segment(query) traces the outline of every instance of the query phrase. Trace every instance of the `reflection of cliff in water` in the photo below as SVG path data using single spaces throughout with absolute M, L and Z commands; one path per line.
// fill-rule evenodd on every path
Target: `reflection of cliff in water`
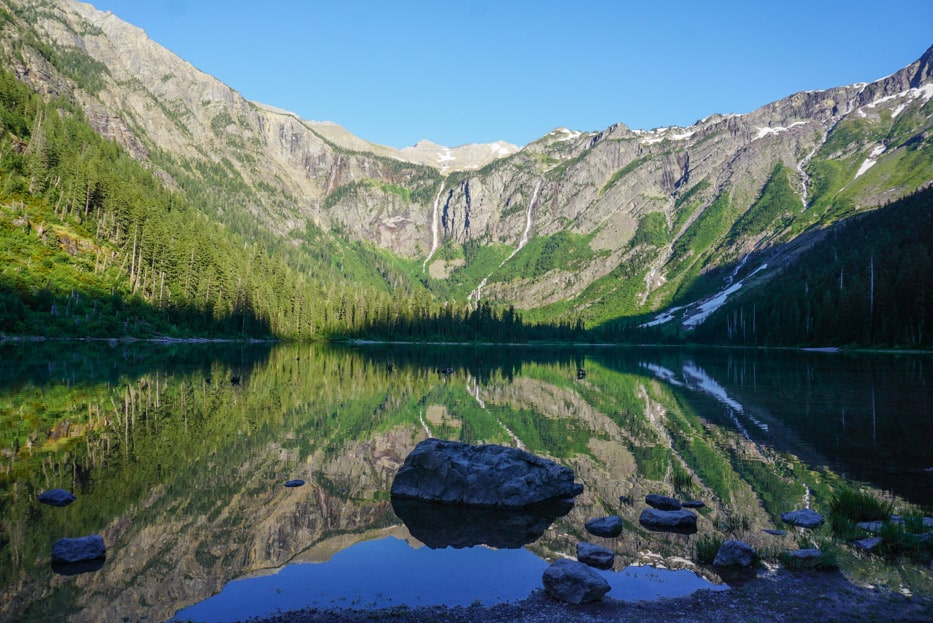
M 520 446 L 571 467 L 586 488 L 568 514 L 557 518 L 529 548 L 542 557 L 573 556 L 578 540 L 602 543 L 617 552 L 616 569 L 638 562 L 691 568 L 695 537 L 647 532 L 637 522 L 647 492 L 703 499 L 708 506 L 700 511 L 699 535 L 716 530 L 774 548 L 793 542 L 761 536 L 760 528 L 774 526 L 776 513 L 801 505 L 809 491 L 826 494 L 829 486 L 747 420 L 748 414 L 780 431 L 779 414 L 754 406 L 762 375 L 753 381 L 748 364 L 712 363 L 695 354 L 688 359 L 742 407 L 748 435 L 736 428 L 715 396 L 671 383 L 642 364 L 646 362 L 683 375 L 685 356 L 675 351 L 598 350 L 586 356 L 586 379 L 576 378 L 583 363 L 579 349 L 475 348 L 458 360 L 459 349 L 348 348 L 317 346 L 277 346 L 261 357 L 206 359 L 178 353 L 179 367 L 150 368 L 84 381 L 77 371 L 64 382 L 48 382 L 36 376 L 0 386 L 0 421 L 4 429 L 0 496 L 4 540 L 0 542 L 0 618 L 40 621 L 44 606 L 73 621 L 116 620 L 135 615 L 164 620 L 180 608 L 205 599 L 233 578 L 264 572 L 298 560 L 321 560 L 355 542 L 390 532 L 409 539 L 388 500 L 392 477 L 414 445 L 427 436 Z M 107 562 L 95 573 L 53 580 L 44 561 L 55 538 L 101 532 L 108 546 Z M 627 527 L 619 539 L 592 538 L 582 527 L 589 518 L 618 512 Z M 80 500 L 66 509 L 38 508 L 34 494 L 56 485 L 76 491 Z M 32 408 L 31 430 L 7 426 Z M 292 477 L 306 480 L 306 486 L 288 490 L 281 484 Z M 97 358 L 109 371 L 120 367 Z

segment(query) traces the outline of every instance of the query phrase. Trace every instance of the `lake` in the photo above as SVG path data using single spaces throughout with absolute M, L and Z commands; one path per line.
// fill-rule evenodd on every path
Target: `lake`
M 781 527 L 780 513 L 808 506 L 826 514 L 834 489 L 854 485 L 894 501 L 898 509 L 933 505 L 933 358 L 925 355 L 861 354 L 766 350 L 600 347 L 200 344 L 49 342 L 0 344 L 0 621 L 227 620 L 309 605 L 350 607 L 485 603 L 521 599 L 537 588 L 548 561 L 575 556 L 576 543 L 588 539 L 616 552 L 609 596 L 631 601 L 724 587 L 713 569 L 693 564 L 697 539 L 710 534 L 741 538 L 768 553 L 796 547 L 796 535 L 772 536 L 761 531 Z M 462 546 L 461 542 L 400 519 L 388 494 L 394 474 L 412 448 L 427 436 L 521 447 L 572 468 L 585 489 L 572 507 L 548 519 L 523 547 Z M 648 492 L 702 500 L 696 536 L 650 532 L 637 523 Z M 108 548 L 105 562 L 90 570 L 52 569 L 49 554 L 56 539 L 100 533 Z M 626 527 L 618 539 L 593 538 L 582 527 L 589 518 L 618 513 Z M 61 509 L 37 503 L 38 493 L 56 487 L 74 491 L 78 501 Z M 304 487 L 283 487 L 289 479 L 305 480 Z

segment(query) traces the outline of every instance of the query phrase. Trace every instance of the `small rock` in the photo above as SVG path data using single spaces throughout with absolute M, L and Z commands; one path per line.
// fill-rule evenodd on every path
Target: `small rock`
M 665 511 L 652 508 L 646 508 L 642 512 L 639 518 L 641 525 L 651 530 L 667 532 L 673 532 L 687 534 L 697 533 L 697 515 L 691 511 L 685 510 L 679 510 Z
M 825 520 L 819 513 L 810 509 L 800 509 L 782 514 L 781 519 L 785 522 L 795 526 L 810 529 L 818 528 L 824 524 Z
M 807 549 L 791 550 L 786 552 L 787 556 L 798 559 L 802 561 L 812 561 L 820 558 L 822 554 L 820 550 L 815 548 L 805 548 Z
M 611 588 L 605 578 L 583 563 L 566 559 L 558 559 L 545 570 L 542 579 L 546 592 L 556 599 L 569 603 L 578 604 L 599 601 Z
M 611 538 L 617 537 L 621 534 L 623 526 L 621 518 L 617 515 L 606 516 L 608 517 L 595 518 L 587 521 L 584 528 L 590 533 L 596 536 Z
M 292 479 L 294 480 L 289 480 L 284 483 L 284 486 L 291 488 L 303 486 L 305 483 L 305 481 L 298 479 Z
M 719 567 L 730 567 L 734 566 L 749 567 L 752 563 L 756 553 L 755 549 L 743 541 L 735 540 L 726 540 L 720 547 L 713 561 L 713 565 Z
M 682 508 L 700 508 L 705 507 L 705 502 L 698 500 L 692 500 L 688 501 L 682 502 Z
M 619 498 L 621 504 L 626 504 L 630 503 L 630 499 L 629 496 L 623 495 L 622 494 Z
M 648 505 L 654 508 L 667 511 L 674 510 L 679 510 L 683 507 L 680 501 L 671 497 L 654 494 L 650 494 L 646 496 L 645 501 Z
M 880 531 L 882 527 L 883 522 L 879 520 L 863 522 L 857 522 L 856 527 L 869 532 L 876 533 Z
M 59 507 L 63 507 L 68 505 L 75 501 L 76 497 L 69 491 L 59 488 L 55 488 L 43 492 L 38 497 L 39 502 L 49 505 Z
M 610 550 L 599 545 L 585 542 L 581 542 L 577 544 L 577 560 L 590 566 L 600 569 L 610 569 L 614 561 L 614 553 Z
M 866 551 L 870 551 L 876 547 L 881 544 L 883 539 L 880 537 L 869 537 L 867 538 L 860 539 L 852 542 L 852 545 L 859 549 Z
M 86 537 L 60 539 L 53 544 L 52 551 L 52 562 L 62 564 L 76 563 L 104 558 L 107 550 L 101 535 L 91 535 Z
M 763 529 L 762 531 L 765 533 L 776 536 L 784 536 L 788 533 L 784 530 L 774 529 Z

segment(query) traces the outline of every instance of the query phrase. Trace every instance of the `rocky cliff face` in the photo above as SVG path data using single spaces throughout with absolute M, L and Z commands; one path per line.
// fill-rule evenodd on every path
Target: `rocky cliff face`
M 618 315 L 647 312 L 670 303 L 699 276 L 737 263 L 752 249 L 764 250 L 809 228 L 913 192 L 933 179 L 931 48 L 920 60 L 882 80 L 823 91 L 798 93 L 743 115 L 713 115 L 690 126 L 635 130 L 618 123 L 595 134 L 558 129 L 520 149 L 504 143 L 448 148 L 424 141 L 402 151 L 369 143 L 334 124 L 305 121 L 293 114 L 253 102 L 179 58 L 115 16 L 71 0 L 8 0 L 13 20 L 4 27 L 3 47 L 20 76 L 50 93 L 73 93 L 100 132 L 126 146 L 137 158 L 148 162 L 170 183 L 209 185 L 227 221 L 246 220 L 279 236 L 300 237 L 310 223 L 324 230 L 338 228 L 352 239 L 369 241 L 402 257 L 424 262 L 427 274 L 443 277 L 427 282 L 459 298 L 482 299 L 602 320 Z M 539 254 L 541 245 L 561 231 L 584 237 L 588 251 L 577 250 L 572 263 L 554 267 L 546 260 L 564 249 L 555 241 L 535 270 L 510 271 L 527 244 Z M 508 259 L 491 273 L 480 274 L 470 266 L 474 253 L 451 270 L 427 270 L 431 261 L 443 262 L 464 255 L 464 245 L 487 250 L 505 244 Z M 37 51 L 35 40 L 44 41 L 74 58 L 90 59 L 91 70 L 71 77 Z M 756 205 L 775 174 L 794 191 L 797 207 Z M 442 288 L 444 279 L 458 283 L 456 288 Z M 559 312 L 546 309 L 564 300 Z M 773 218 L 751 218 L 760 211 Z

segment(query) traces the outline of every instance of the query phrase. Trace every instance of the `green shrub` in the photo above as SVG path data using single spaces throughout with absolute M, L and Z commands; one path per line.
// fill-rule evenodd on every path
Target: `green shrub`
M 702 564 L 712 564 L 715 557 L 724 540 L 719 534 L 705 534 L 698 537 L 696 544 L 696 561 Z

